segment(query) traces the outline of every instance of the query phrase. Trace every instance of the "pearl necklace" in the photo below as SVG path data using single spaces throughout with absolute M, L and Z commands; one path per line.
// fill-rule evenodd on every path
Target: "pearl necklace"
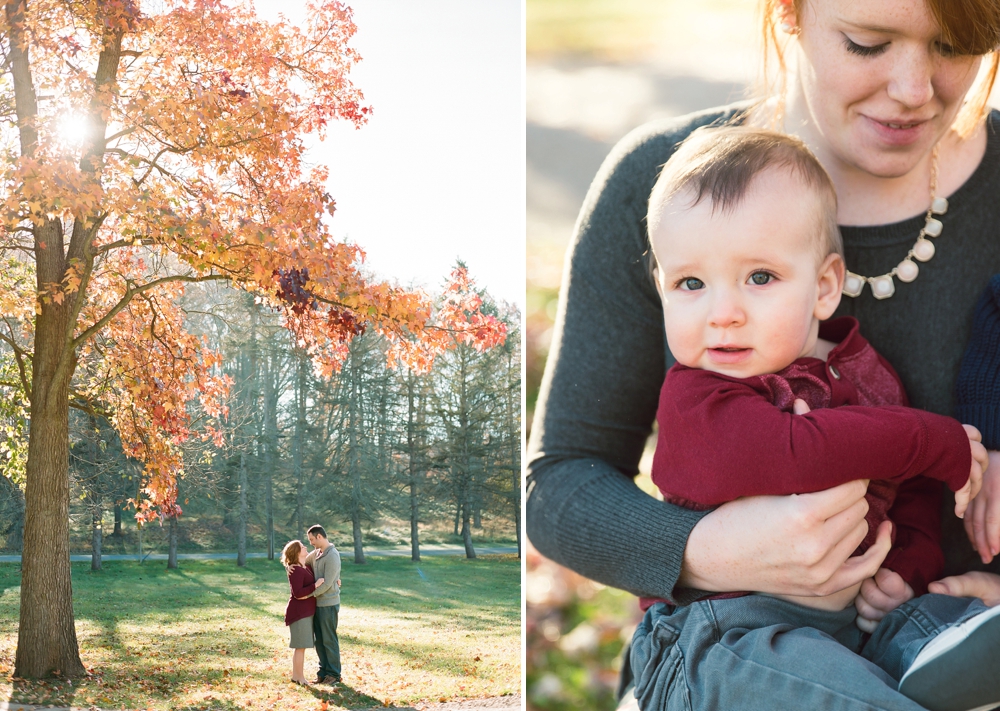
M 923 262 L 929 261 L 935 255 L 935 245 L 927 237 L 939 238 L 943 229 L 943 223 L 933 216 L 945 214 L 948 208 L 948 199 L 935 196 L 937 184 L 938 149 L 936 145 L 932 153 L 930 187 L 931 204 L 927 211 L 924 226 L 921 230 L 915 243 L 906 256 L 892 271 L 877 277 L 867 277 L 847 271 L 842 293 L 854 298 L 861 294 L 866 283 L 870 285 L 874 297 L 881 300 L 891 297 L 895 291 L 894 277 L 898 277 L 900 281 L 908 283 L 914 281 L 919 273 L 919 268 L 913 259 Z

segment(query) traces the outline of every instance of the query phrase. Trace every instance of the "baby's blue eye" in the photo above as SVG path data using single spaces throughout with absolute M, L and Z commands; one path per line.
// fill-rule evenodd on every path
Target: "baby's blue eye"
M 766 272 L 757 272 L 751 275 L 750 280 L 754 285 L 766 285 L 773 279 L 772 275 Z
M 694 278 L 686 278 L 681 283 L 681 287 L 686 290 L 698 290 L 704 288 L 704 283 L 700 279 Z

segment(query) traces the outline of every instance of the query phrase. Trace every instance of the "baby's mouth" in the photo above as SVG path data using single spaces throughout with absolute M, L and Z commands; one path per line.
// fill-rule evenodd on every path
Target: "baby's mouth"
M 734 363 L 739 362 L 748 357 L 752 349 L 744 347 L 728 346 L 721 346 L 708 349 L 711 360 L 718 363 Z

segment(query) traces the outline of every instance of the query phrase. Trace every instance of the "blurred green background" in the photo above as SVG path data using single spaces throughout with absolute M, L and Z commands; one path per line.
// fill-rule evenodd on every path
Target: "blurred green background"
M 746 97 L 757 73 L 756 0 L 527 0 L 527 220 L 526 397 L 530 421 L 549 348 L 565 254 L 578 212 L 592 178 L 615 143 L 629 131 L 645 122 L 724 104 Z M 637 600 L 629 594 L 593 583 L 544 558 L 529 546 L 526 557 L 527 707 L 538 710 L 613 709 L 621 652 L 640 617 Z M 651 491 L 647 479 L 639 483 Z

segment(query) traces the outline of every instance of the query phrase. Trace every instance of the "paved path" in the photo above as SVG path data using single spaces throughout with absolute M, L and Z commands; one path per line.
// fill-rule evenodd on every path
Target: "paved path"
M 464 547 L 456 545 L 422 545 L 420 549 L 421 556 L 465 555 Z M 236 559 L 237 553 L 178 553 L 178 560 L 197 560 Z M 384 556 L 410 556 L 411 549 L 408 546 L 384 549 L 365 549 L 365 557 Z M 517 547 L 485 547 L 475 549 L 477 554 L 483 555 L 498 554 L 517 554 Z M 102 561 L 129 560 L 139 560 L 138 554 L 108 554 L 102 556 Z M 0 555 L 0 563 L 21 562 L 21 555 Z M 159 553 L 150 553 L 143 556 L 143 560 L 167 560 L 167 554 Z M 84 555 L 70 555 L 72 562 L 89 562 L 92 557 L 89 553 Z M 266 553 L 248 553 L 247 558 L 267 558 Z M 342 550 L 342 558 L 353 560 L 353 554 L 345 555 Z M 6 711 L 1 705 L 0 711 Z

